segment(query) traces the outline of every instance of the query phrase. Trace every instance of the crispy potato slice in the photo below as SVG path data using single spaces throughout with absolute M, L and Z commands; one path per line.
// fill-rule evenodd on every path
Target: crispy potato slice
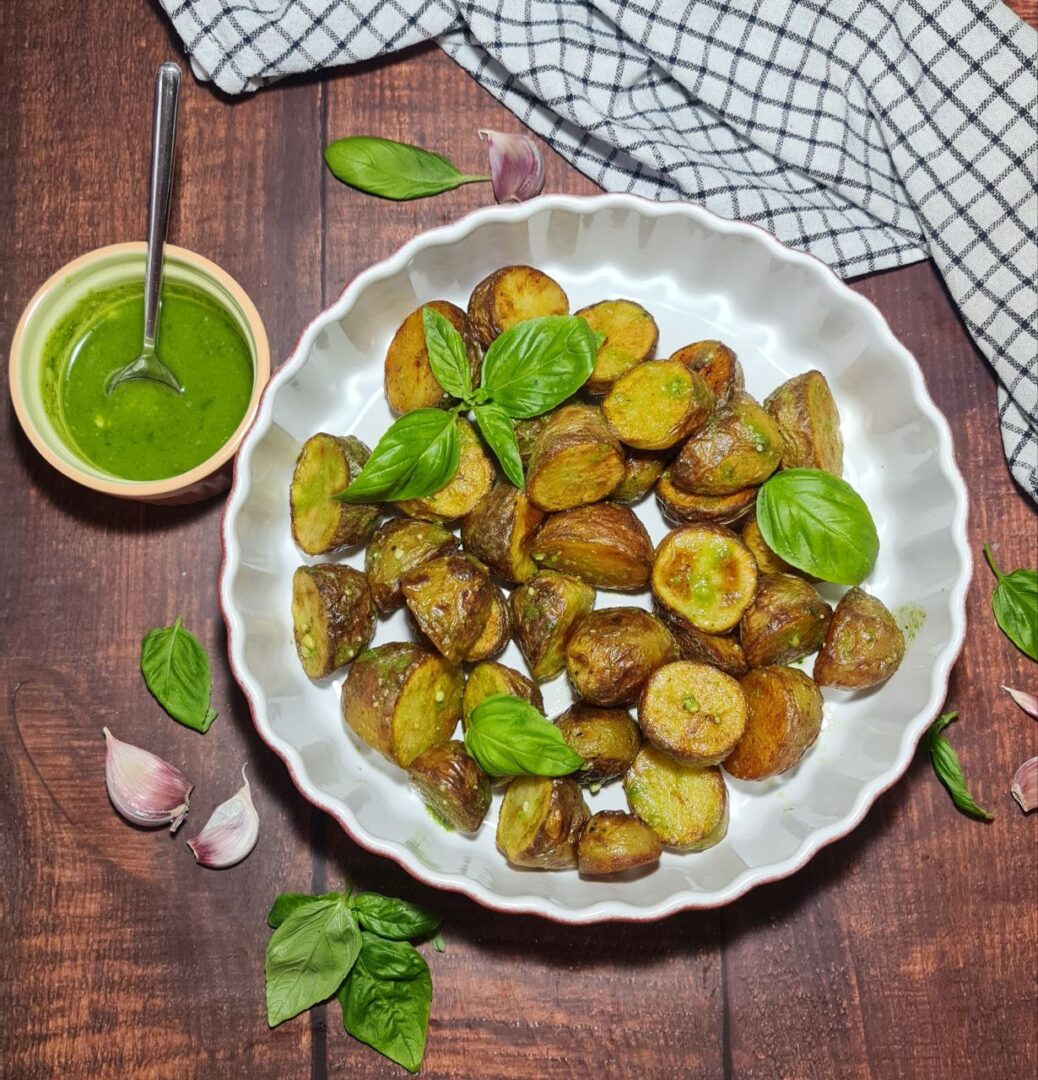
M 542 683 L 555 677 L 565 668 L 567 643 L 576 623 L 592 610 L 595 600 L 595 590 L 583 581 L 565 574 L 541 570 L 527 582 L 513 591 L 511 599 L 515 639 L 526 660 L 534 679 Z
M 485 661 L 477 664 L 468 675 L 465 687 L 463 701 L 463 727 L 467 727 L 468 720 L 476 706 L 488 697 L 495 694 L 508 694 L 525 700 L 540 712 L 544 713 L 544 701 L 539 687 L 532 681 L 514 669 L 494 661 Z
M 755 514 L 751 514 L 742 525 L 740 535 L 743 542 L 751 552 L 761 574 L 780 573 L 798 575 L 809 581 L 816 580 L 788 563 L 773 552 L 767 544 L 757 523 Z
M 448 828 L 467 833 L 477 832 L 490 807 L 492 795 L 489 777 L 467 753 L 463 741 L 451 740 L 429 748 L 415 758 L 408 769 L 409 782 L 433 815 Z
M 365 574 L 350 567 L 331 564 L 298 567 L 293 577 L 292 614 L 296 650 L 305 672 L 312 678 L 322 678 L 348 663 L 371 642 L 375 630 L 376 614 Z
M 477 284 L 469 300 L 468 317 L 478 339 L 484 348 L 489 346 L 497 336 L 517 324 L 536 317 L 551 315 L 565 315 L 569 313 L 569 301 L 561 287 L 546 274 L 530 266 L 517 265 L 499 269 Z
M 641 739 L 638 727 L 625 709 L 597 707 L 576 703 L 554 720 L 570 748 L 585 760 L 586 766 L 571 775 L 578 783 L 595 786 L 614 780 L 624 775 L 640 748 Z
M 724 525 L 733 525 L 749 513 L 755 505 L 758 490 L 755 486 L 725 495 L 699 495 L 686 492 L 675 485 L 668 472 L 664 472 L 655 485 L 656 500 L 661 513 L 668 522 L 674 525 L 702 522 Z
M 651 491 L 666 467 L 666 459 L 661 454 L 651 451 L 637 451 L 632 449 L 625 452 L 625 473 L 620 483 L 610 494 L 611 501 L 629 505 L 640 502 Z
M 430 559 L 457 552 L 460 548 L 457 538 L 440 524 L 405 518 L 389 520 L 380 527 L 370 542 L 365 553 L 365 569 L 375 605 L 381 615 L 386 616 L 403 603 L 403 595 L 400 582 L 404 574 Z
M 590 815 L 579 786 L 573 779 L 520 776 L 511 781 L 505 793 L 500 810 L 496 837 L 497 847 L 513 865 L 550 870 L 574 868 L 577 864 L 577 844 Z
M 441 654 L 453 663 L 461 661 L 481 636 L 491 613 L 494 589 L 486 571 L 478 562 L 464 555 L 449 555 L 431 559 L 405 574 L 401 582 L 405 602 L 418 628 Z
M 382 514 L 382 504 L 349 504 L 336 501 L 332 496 L 346 489 L 371 455 L 365 444 L 353 436 L 340 437 L 318 432 L 304 443 L 295 466 L 290 488 L 290 514 L 293 539 L 299 548 L 307 555 L 328 554 L 344 547 L 365 543 L 374 533 Z
M 529 554 L 534 537 L 544 518 L 544 512 L 530 503 L 525 494 L 506 481 L 500 481 L 462 521 L 461 537 L 464 548 L 485 563 L 492 572 L 510 583 L 520 583 L 531 578 L 538 568 Z
M 570 637 L 566 651 L 567 673 L 575 692 L 588 703 L 606 706 L 630 704 L 635 702 L 642 687 L 654 670 L 678 658 L 677 646 L 671 634 L 659 619 L 637 607 L 614 607 L 593 611 L 580 621 Z
M 703 340 L 683 347 L 671 355 L 670 359 L 682 363 L 703 378 L 713 393 L 717 408 L 725 405 L 734 393 L 742 391 L 744 387 L 743 372 L 734 352 L 718 340 Z
M 457 420 L 460 449 L 457 471 L 448 483 L 438 491 L 425 497 L 400 501 L 395 504 L 401 512 L 413 518 L 429 521 L 451 521 L 469 514 L 492 489 L 496 476 L 494 463 L 484 449 L 481 441 L 469 421 L 458 416 Z
M 595 332 L 605 336 L 598 349 L 594 368 L 584 387 L 587 392 L 596 395 L 605 394 L 619 377 L 643 361 L 653 359 L 658 341 L 658 327 L 650 313 L 637 303 L 623 299 L 596 303 L 577 312 Z
M 700 766 L 717 765 L 726 758 L 743 733 L 747 715 L 745 699 L 738 681 L 709 665 L 687 661 L 679 661 L 665 665 L 652 674 L 643 688 L 638 705 L 638 720 L 645 738 L 659 749 L 679 760 Z
M 555 410 L 537 436 L 526 474 L 526 490 L 530 501 L 543 510 L 558 511 L 596 502 L 604 498 L 623 480 L 625 469 L 624 455 L 619 443 L 608 427 L 599 409 L 593 406 L 577 403 L 563 406 Z
M 512 618 L 508 601 L 500 588 L 492 584 L 490 609 L 483 628 L 473 644 L 466 649 L 463 656 L 464 661 L 476 663 L 489 660 L 502 652 L 510 641 L 512 630 Z
M 722 526 L 698 524 L 684 526 L 669 533 L 657 547 L 652 573 L 652 591 L 662 607 L 682 617 L 694 627 L 711 634 L 721 634 L 733 628 L 752 601 L 758 585 L 757 567 L 750 552 L 732 532 Z
M 617 591 L 639 591 L 649 582 L 653 557 L 652 542 L 644 526 L 631 509 L 606 501 L 549 515 L 531 545 L 531 557 L 538 566 L 571 574 L 597 587 Z
M 622 443 L 638 450 L 664 450 L 676 445 L 702 426 L 713 411 L 714 404 L 712 392 L 700 376 L 678 362 L 664 360 L 646 362 L 636 366 L 616 380 L 602 402 L 603 414 L 611 430 Z
M 787 667 L 773 666 L 751 670 L 740 681 L 748 709 L 746 726 L 742 737 L 724 763 L 724 767 L 731 775 L 743 780 L 762 780 L 786 771 L 796 765 L 817 738 L 822 720 L 823 701 L 821 693 L 814 681 L 801 671 Z
M 857 690 L 877 685 L 892 676 L 902 662 L 905 651 L 905 639 L 892 614 L 879 600 L 856 586 L 846 592 L 838 603 L 828 627 L 824 642 L 814 664 L 814 677 L 819 685 L 848 690 Z
M 759 577 L 757 594 L 741 618 L 739 630 L 741 646 L 751 668 L 787 664 L 817 651 L 823 642 L 833 611 L 812 586 L 801 577 L 788 574 L 767 574 Z
M 353 663 L 342 689 L 342 716 L 357 736 L 392 762 L 406 768 L 424 751 L 450 738 L 461 715 L 463 676 L 461 668 L 415 643 L 396 642 L 379 646 L 360 654 Z
M 644 744 L 624 780 L 625 792 L 632 811 L 657 834 L 663 845 L 681 851 L 700 851 L 715 845 L 723 839 L 727 831 L 729 817 L 728 794 L 721 770 L 715 766 L 701 767 L 680 762 L 649 744 Z
M 662 848 L 659 837 L 636 816 L 622 811 L 612 810 L 596 812 L 588 821 L 578 843 L 578 870 L 583 876 L 601 876 L 625 871 L 658 862 Z
M 749 669 L 747 661 L 737 637 L 733 634 L 711 634 L 698 629 L 681 616 L 664 608 L 657 601 L 654 605 L 655 612 L 674 636 L 682 659 L 711 665 L 736 678 L 740 677 Z
M 783 468 L 803 467 L 821 469 L 838 476 L 842 474 L 843 444 L 838 410 L 826 379 L 819 371 L 813 370 L 787 380 L 766 398 L 764 406 L 776 422 L 784 438 Z

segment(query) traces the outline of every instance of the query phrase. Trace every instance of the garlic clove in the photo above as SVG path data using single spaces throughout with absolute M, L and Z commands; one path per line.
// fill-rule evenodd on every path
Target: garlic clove
M 259 823 L 258 815 L 251 798 L 251 790 L 242 767 L 244 785 L 235 795 L 217 807 L 199 834 L 187 842 L 199 864 L 208 868 L 218 869 L 229 867 L 243 860 L 253 849 L 258 839 Z
M 1011 789 L 1011 794 L 1026 814 L 1038 808 L 1038 757 L 1032 757 L 1021 765 L 1015 773 Z
M 525 135 L 504 133 L 481 129 L 478 134 L 487 140 L 492 185 L 495 198 L 498 203 L 509 201 L 521 202 L 538 195 L 543 188 L 545 180 L 544 162 L 540 149 L 533 139 Z
M 150 752 L 117 739 L 106 726 L 102 729 L 106 740 L 106 785 L 112 805 L 128 821 L 146 827 L 156 827 L 170 823 L 170 831 L 175 833 L 188 811 L 189 797 L 193 786 L 177 768 Z
M 1021 709 L 1033 718 L 1038 719 L 1038 696 L 1028 691 L 1023 691 L 1006 686 L 1003 683 L 1002 689 L 1006 691 Z

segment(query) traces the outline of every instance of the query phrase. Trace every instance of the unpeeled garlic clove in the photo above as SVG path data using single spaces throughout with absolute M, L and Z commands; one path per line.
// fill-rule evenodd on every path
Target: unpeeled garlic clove
M 1032 693 L 1012 688 L 1003 684 L 1002 689 L 1006 691 L 1021 709 L 1033 718 L 1038 719 L 1038 696 Z
M 1026 814 L 1038 808 L 1038 757 L 1032 757 L 1021 765 L 1015 773 L 1011 789 L 1011 794 Z
M 123 817 L 136 824 L 147 827 L 156 827 L 170 823 L 170 831 L 175 833 L 188 811 L 189 797 L 193 786 L 177 768 L 150 752 L 117 739 L 105 726 L 103 730 L 106 741 L 106 786 L 112 804 Z
M 487 140 L 493 193 L 498 204 L 509 201 L 521 202 L 538 195 L 543 188 L 545 179 L 544 161 L 538 146 L 529 136 L 484 130 L 479 130 L 479 135 Z
M 217 807 L 199 834 L 187 842 L 200 866 L 217 869 L 229 867 L 243 860 L 252 850 L 258 839 L 259 819 L 251 798 L 251 790 L 242 767 L 244 785 L 234 796 Z

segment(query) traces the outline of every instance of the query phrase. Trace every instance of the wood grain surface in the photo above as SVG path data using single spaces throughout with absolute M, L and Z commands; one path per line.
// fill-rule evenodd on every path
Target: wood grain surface
M 275 893 L 337 885 L 342 879 L 423 902 L 443 912 L 447 953 L 430 955 L 435 991 L 425 1075 L 432 1077 L 624 1076 L 785 1078 L 1035 1076 L 1038 945 L 1036 814 L 1026 820 L 1008 796 L 1013 769 L 1035 752 L 1036 726 L 998 689 L 1001 682 L 1034 688 L 1037 670 L 1000 635 L 989 612 L 990 574 L 979 565 L 969 596 L 969 635 L 947 696 L 962 720 L 949 730 L 977 799 L 998 815 L 985 826 L 957 814 L 923 754 L 850 837 L 827 848 L 794 878 L 759 889 L 722 911 L 683 914 L 660 923 L 568 929 L 529 917 L 506 917 L 417 884 L 393 864 L 365 853 L 296 793 L 282 764 L 260 742 L 227 668 L 217 593 L 221 500 L 187 508 L 162 508 L 97 499 L 51 471 L 26 442 L 8 402 L 2 410 L 0 803 L 0 1075 L 14 1077 L 374 1077 L 400 1072 L 343 1034 L 337 1006 L 267 1030 L 263 1002 L 264 915 Z M 449 151 L 462 168 L 481 166 L 477 127 L 516 129 L 513 118 L 431 45 L 382 62 L 304 79 L 234 102 L 187 78 L 182 99 L 178 176 L 169 238 L 213 258 L 244 284 L 264 316 L 276 361 L 286 357 L 302 327 L 360 270 L 416 234 L 484 204 L 488 191 L 473 185 L 437 199 L 399 205 L 367 199 L 336 184 L 321 167 L 322 144 L 345 133 L 374 132 Z M 156 63 L 181 52 L 155 3 L 70 4 L 41 0 L 0 5 L 0 324 L 5 352 L 20 311 L 42 279 L 86 249 L 144 235 L 150 84 Z M 1005 470 L 996 425 L 994 383 L 928 263 L 852 283 L 877 304 L 920 365 L 951 426 L 972 499 L 970 534 L 975 554 L 990 539 L 1004 567 L 1038 564 L 1037 518 Z M 263 830 L 257 851 L 236 870 L 216 874 L 196 867 L 182 837 L 130 828 L 113 813 L 104 794 L 102 725 L 175 761 L 196 783 L 189 834 L 237 787 L 240 764 L 249 762 Z M 218 720 L 204 739 L 164 718 L 136 671 L 141 633 L 181 614 L 212 652 Z M 596 187 L 548 151 L 547 190 L 590 194 Z

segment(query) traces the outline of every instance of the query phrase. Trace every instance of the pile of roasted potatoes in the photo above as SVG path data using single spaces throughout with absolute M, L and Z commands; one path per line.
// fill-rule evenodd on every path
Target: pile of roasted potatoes
M 359 738 L 409 773 L 414 788 L 439 820 L 460 831 L 477 831 L 490 807 L 492 782 L 454 736 L 482 699 L 499 692 L 515 695 L 544 711 L 539 684 L 566 673 L 577 702 L 554 722 L 586 765 L 563 779 L 519 775 L 508 782 L 499 816 L 496 845 L 516 865 L 603 875 L 654 864 L 663 848 L 698 852 L 722 840 L 729 820 L 725 775 L 760 781 L 794 768 L 818 737 L 824 705 L 820 687 L 860 690 L 891 677 L 904 656 L 904 639 L 887 607 L 858 587 L 847 591 L 833 610 L 804 575 L 770 552 L 753 518 L 756 490 L 777 468 L 814 467 L 841 474 L 843 449 L 838 411 L 824 376 L 815 370 L 789 379 L 760 404 L 746 392 L 738 357 L 720 341 L 697 341 L 657 360 L 658 328 L 651 314 L 632 300 L 608 300 L 577 311 L 602 338 L 593 373 L 580 393 L 546 415 L 514 423 L 527 480 L 523 491 L 503 480 L 473 426 L 461 418 L 461 461 L 454 479 L 432 496 L 386 505 L 350 505 L 332 500 L 357 474 L 370 452 L 357 438 L 320 433 L 307 440 L 298 457 L 290 492 L 292 535 L 306 556 L 324 556 L 366 544 L 365 571 L 334 563 L 302 565 L 294 574 L 292 608 L 296 649 L 306 674 L 319 680 L 350 664 L 341 697 L 344 721 Z M 560 285 L 535 268 L 510 265 L 479 282 L 465 311 L 443 299 L 431 302 L 464 336 L 476 381 L 483 351 L 504 329 L 535 316 L 570 313 Z M 386 397 L 395 412 L 451 404 L 430 370 L 419 308 L 399 328 L 385 358 Z M 404 604 L 415 640 L 370 647 L 377 621 Z M 622 781 L 630 810 L 590 813 L 582 789 Z M 672 529 L 656 547 L 632 507 L 652 493 Z M 596 590 L 651 593 L 652 610 L 596 603 Z M 530 671 L 526 675 L 494 660 L 514 638 Z M 793 665 L 816 652 L 812 676 Z

